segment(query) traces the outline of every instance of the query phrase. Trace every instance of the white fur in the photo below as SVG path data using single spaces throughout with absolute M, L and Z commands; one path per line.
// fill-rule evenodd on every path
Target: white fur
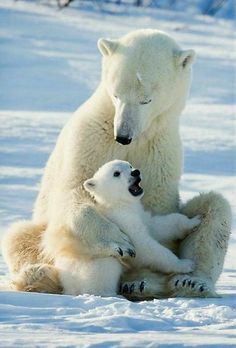
M 119 226 L 130 238 L 136 250 L 136 256 L 132 262 L 132 267 L 139 268 L 147 267 L 153 270 L 160 271 L 167 273 L 175 272 L 184 273 L 193 271 L 193 262 L 190 260 L 182 260 L 175 256 L 171 251 L 160 244 L 158 240 L 172 241 L 177 239 L 184 238 L 190 230 L 200 224 L 200 219 L 197 217 L 190 219 L 181 214 L 172 214 L 164 216 L 157 216 L 152 217 L 150 213 L 144 211 L 143 207 L 140 201 L 141 195 L 133 196 L 129 191 L 129 187 L 135 179 L 132 175 L 132 167 L 129 162 L 114 160 L 104 165 L 97 171 L 92 179 L 85 181 L 84 186 L 87 191 L 96 199 L 98 210 L 110 220 Z M 86 281 L 91 277 L 90 289 L 96 295 L 99 289 L 101 295 L 101 282 L 94 282 L 94 274 L 96 279 L 104 274 L 104 267 L 99 258 L 93 263 L 94 270 L 93 273 L 88 274 L 87 270 L 83 273 L 87 274 Z M 106 265 L 111 272 L 107 274 L 107 279 L 113 284 L 115 274 L 116 274 L 114 258 L 108 258 Z M 79 284 L 83 287 L 83 279 L 79 277 Z M 79 268 L 80 273 L 84 267 L 84 264 L 80 264 Z M 106 294 L 106 290 L 107 282 L 105 282 L 103 295 Z M 119 268 L 118 271 L 117 280 L 119 280 L 121 273 Z M 154 238 L 149 234 L 149 229 L 153 231 Z M 117 282 L 114 288 L 119 287 Z M 119 176 L 113 174 L 118 172 Z M 89 267 L 86 262 L 85 267 Z M 109 276 L 113 273 L 113 277 Z M 69 283 L 67 279 L 65 283 Z
M 104 296 L 115 296 L 118 292 L 118 288 L 122 271 L 122 266 L 118 260 L 112 257 L 108 258 L 85 259 L 75 260 L 67 258 L 58 258 L 55 264 L 59 272 L 59 276 L 63 287 L 63 293 L 73 295 L 86 294 L 90 294 Z
M 179 212 L 179 192 L 178 187 L 182 169 L 182 150 L 179 132 L 179 116 L 185 105 L 191 78 L 191 67 L 194 56 L 193 50 L 182 50 L 174 40 L 164 33 L 157 30 L 146 29 L 132 32 L 117 40 L 99 39 L 98 46 L 103 56 L 102 80 L 96 91 L 86 103 L 79 108 L 63 129 L 46 166 L 40 192 L 35 204 L 32 222 L 20 224 L 4 237 L 3 244 L 4 254 L 11 270 L 19 270 L 22 266 L 33 262 L 54 263 L 65 257 L 70 261 L 84 258 L 112 256 L 121 259 L 129 257 L 129 250 L 135 249 L 128 237 L 117 226 L 97 212 L 89 195 L 83 188 L 82 184 L 103 164 L 116 158 L 127 160 L 140 169 L 144 175 L 143 184 L 145 195 L 142 200 L 145 209 L 162 214 Z M 187 204 L 185 210 L 189 217 L 201 214 L 206 214 L 197 234 L 191 234 L 181 250 L 181 254 L 192 254 L 196 265 L 195 274 L 199 279 L 214 284 L 222 269 L 230 230 L 231 213 L 228 203 L 220 196 L 215 193 L 195 198 L 194 203 Z M 150 284 L 151 289 L 158 289 L 158 275 L 139 270 L 135 275 L 137 281 L 146 273 L 146 284 Z M 115 141 L 113 137 L 126 139 L 133 140 L 130 144 L 125 146 Z M 40 241 L 32 249 L 31 241 L 36 230 Z M 134 273 L 131 269 L 125 276 L 127 281 L 134 279 Z M 167 293 L 167 286 L 162 277 L 163 291 Z M 124 253 L 122 258 L 117 251 L 120 247 Z M 24 240 L 24 248 L 19 248 L 20 240 Z M 216 249 L 219 261 L 215 261 Z M 175 290 L 175 281 L 170 285 Z M 180 293 L 185 296 L 184 290 Z

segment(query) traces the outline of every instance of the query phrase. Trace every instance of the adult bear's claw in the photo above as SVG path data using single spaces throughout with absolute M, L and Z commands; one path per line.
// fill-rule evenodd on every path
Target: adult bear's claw
M 132 257 L 134 258 L 136 255 L 136 254 L 135 250 L 129 249 L 128 250 L 128 254 Z
M 122 255 L 123 257 L 123 250 L 119 247 L 117 250 L 121 257 Z

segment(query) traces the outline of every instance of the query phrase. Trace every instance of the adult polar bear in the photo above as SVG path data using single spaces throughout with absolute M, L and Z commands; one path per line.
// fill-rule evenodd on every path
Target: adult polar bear
M 180 210 L 178 188 L 182 167 L 182 151 L 179 133 L 179 116 L 185 105 L 191 78 L 191 67 L 194 56 L 193 50 L 182 51 L 174 40 L 164 33 L 156 30 L 139 30 L 130 33 L 118 40 L 99 39 L 98 46 L 103 56 L 102 80 L 96 91 L 86 103 L 80 107 L 61 132 L 55 148 L 48 161 L 31 222 L 20 222 L 14 225 L 3 241 L 3 253 L 15 280 L 15 287 L 21 290 L 53 292 L 61 291 L 55 262 L 64 257 L 74 259 L 87 255 L 97 257 L 112 256 L 120 258 L 133 257 L 133 247 L 127 236 L 114 225 L 99 214 L 89 196 L 83 188 L 83 182 L 92 176 L 97 169 L 105 163 L 116 158 L 128 161 L 144 173 L 143 186 L 146 192 L 143 201 L 144 207 L 154 213 L 161 214 L 176 212 Z M 179 250 L 180 257 L 193 259 L 196 265 L 195 271 L 188 275 L 168 276 L 150 272 L 149 270 L 129 271 L 121 288 L 123 292 L 131 292 L 128 296 L 146 298 L 172 294 L 184 296 L 214 296 L 214 285 L 222 270 L 230 232 L 231 216 L 229 205 L 221 195 L 211 192 L 194 198 L 182 208 L 182 212 L 190 217 L 201 214 L 204 220 L 197 232 L 192 234 L 181 243 Z

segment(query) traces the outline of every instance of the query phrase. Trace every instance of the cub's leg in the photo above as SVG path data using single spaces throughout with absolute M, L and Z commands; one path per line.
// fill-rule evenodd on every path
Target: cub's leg
M 148 270 L 142 270 L 135 273 L 131 273 L 127 272 L 122 280 L 121 287 L 121 294 L 130 299 L 141 299 L 143 300 L 151 298 L 170 297 L 216 297 L 215 284 L 222 271 L 225 255 L 227 250 L 230 233 L 231 223 L 231 210 L 227 201 L 221 195 L 211 192 L 194 198 L 187 203 L 181 212 L 190 218 L 200 214 L 202 221 L 197 230 L 189 235 L 185 240 L 181 242 L 179 256 L 193 259 L 196 265 L 196 269 L 189 274 L 165 275 L 158 273 L 153 273 Z
M 194 267 L 194 262 L 190 259 L 180 259 L 171 251 L 167 248 L 162 245 L 155 240 L 146 233 L 141 243 L 136 243 L 136 249 L 137 255 L 135 261 L 134 261 L 136 265 L 140 265 L 146 268 L 148 268 L 166 273 L 184 273 L 193 271 Z
M 188 218 L 188 217 L 182 214 L 176 213 L 172 213 L 174 214 L 170 214 L 162 216 L 156 216 L 152 217 L 150 222 L 151 226 L 151 232 L 154 238 L 160 242 L 171 242 L 178 239 L 182 239 L 192 232 L 194 228 L 198 226 L 201 222 L 200 216 L 196 216 L 192 218 Z

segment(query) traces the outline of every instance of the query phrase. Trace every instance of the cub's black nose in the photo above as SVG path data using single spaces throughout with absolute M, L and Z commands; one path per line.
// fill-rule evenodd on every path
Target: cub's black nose
M 127 145 L 131 143 L 132 139 L 133 138 L 129 138 L 117 136 L 115 139 L 117 142 L 123 145 Z
M 136 177 L 140 176 L 140 171 L 137 169 L 136 169 L 131 172 L 131 176 Z

